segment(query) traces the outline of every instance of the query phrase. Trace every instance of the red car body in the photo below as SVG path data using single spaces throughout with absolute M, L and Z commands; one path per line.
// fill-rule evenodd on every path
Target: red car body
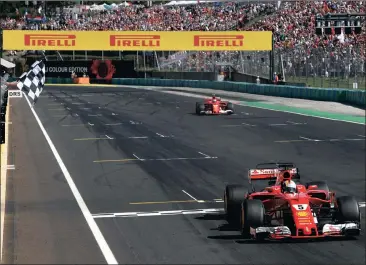
M 335 237 L 360 234 L 360 216 L 358 203 L 351 196 L 345 196 L 337 199 L 334 192 L 324 189 L 317 188 L 317 185 L 305 185 L 297 183 L 297 189 L 296 193 L 284 193 L 283 184 L 285 180 L 290 180 L 297 177 L 298 173 L 298 168 L 277 169 L 270 168 L 268 169 L 253 169 L 249 170 L 249 181 L 266 180 L 274 181 L 270 183 L 271 184 L 260 191 L 251 191 L 244 195 L 244 202 L 241 203 L 240 212 L 240 225 L 242 233 L 252 238 L 259 239 L 267 238 L 271 239 L 300 238 L 314 238 Z M 341 216 L 343 209 L 339 210 L 342 202 L 343 208 L 349 205 L 355 209 L 353 213 L 348 213 L 347 220 Z M 259 206 L 254 210 L 249 207 L 253 203 L 252 199 Z M 260 221 L 260 216 L 257 211 L 263 211 L 264 221 Z M 228 202 L 225 201 L 225 210 L 228 211 Z M 228 200 L 227 193 L 227 189 L 225 192 L 225 200 Z M 255 222 L 247 218 L 256 219 Z M 254 223 L 259 225 L 249 225 Z
M 211 115 L 216 115 L 225 114 L 229 115 L 234 113 L 234 110 L 233 105 L 231 102 L 223 101 L 219 97 L 213 96 L 213 97 L 205 99 L 203 103 L 196 102 L 196 114 L 199 115 L 204 115 L 202 114 Z

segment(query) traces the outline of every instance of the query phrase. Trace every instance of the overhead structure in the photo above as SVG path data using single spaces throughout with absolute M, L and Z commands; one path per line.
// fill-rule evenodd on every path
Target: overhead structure
M 365 13 L 339 13 L 335 14 L 328 14 L 321 16 L 316 17 L 316 35 L 330 35 L 335 34 L 339 35 L 343 33 L 347 35 L 353 34 L 353 33 L 358 35 L 361 34 L 362 28 L 362 21 L 361 23 L 362 17 L 366 17 Z

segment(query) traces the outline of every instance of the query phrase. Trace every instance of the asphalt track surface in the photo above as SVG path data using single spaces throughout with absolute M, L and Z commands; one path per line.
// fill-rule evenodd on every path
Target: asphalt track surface
M 365 202 L 365 126 L 246 107 L 236 106 L 236 115 L 228 116 L 200 117 L 193 114 L 197 99 L 132 88 L 47 87 L 35 109 L 118 262 L 122 264 L 132 263 L 161 264 L 365 264 L 365 234 L 355 240 L 335 240 L 289 243 L 258 243 L 242 240 L 235 228 L 227 225 L 221 212 L 223 192 L 226 184 L 247 184 L 247 170 L 258 163 L 272 161 L 290 161 L 298 164 L 303 181 L 324 180 L 339 195 L 353 194 L 361 202 Z M 105 263 L 103 256 L 33 116 L 25 99 L 11 99 L 12 135 L 11 144 L 12 162 L 17 168 L 9 175 L 8 196 L 9 203 L 5 230 L 6 248 L 5 263 Z

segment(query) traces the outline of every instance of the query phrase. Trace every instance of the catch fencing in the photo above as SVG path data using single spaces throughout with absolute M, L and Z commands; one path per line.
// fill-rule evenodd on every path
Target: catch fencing
M 353 46 L 343 49 L 334 49 L 330 47 L 323 47 L 307 49 L 303 47 L 274 49 L 274 73 L 281 74 L 286 82 L 297 83 L 305 83 L 309 86 L 313 87 L 330 88 L 349 88 L 366 89 L 365 85 L 366 77 L 366 63 L 363 48 L 360 44 L 360 46 Z M 136 68 L 140 70 L 149 70 L 183 72 L 214 72 L 217 70 L 216 65 L 221 65 L 232 66 L 237 72 L 269 79 L 271 71 L 271 53 L 260 51 L 207 52 L 182 51 L 178 52 L 170 51 L 168 52 L 138 52 L 135 61 Z

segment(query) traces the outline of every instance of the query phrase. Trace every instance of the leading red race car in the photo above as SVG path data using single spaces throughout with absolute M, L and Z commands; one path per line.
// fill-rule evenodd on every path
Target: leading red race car
M 249 191 L 244 186 L 236 185 L 230 185 L 226 186 L 224 197 L 226 218 L 230 222 L 240 222 L 240 232 L 244 238 L 260 240 L 266 239 L 313 238 L 336 237 L 359 236 L 361 229 L 361 216 L 358 203 L 353 196 L 344 196 L 336 198 L 335 193 L 330 191 L 326 183 L 322 181 L 311 182 L 304 185 L 299 183 L 299 177 L 298 169 L 291 163 L 271 163 L 267 164 L 260 164 L 254 169 L 249 170 L 249 181 L 251 187 Z M 266 187 L 258 190 L 257 181 L 267 181 Z
M 234 113 L 234 107 L 232 103 L 230 102 L 222 101 L 220 97 L 217 97 L 214 95 L 210 98 L 205 99 L 203 103 L 197 102 L 196 103 L 196 114 L 199 115 L 210 115 L 215 114 L 213 115 L 225 114 L 229 115 Z

